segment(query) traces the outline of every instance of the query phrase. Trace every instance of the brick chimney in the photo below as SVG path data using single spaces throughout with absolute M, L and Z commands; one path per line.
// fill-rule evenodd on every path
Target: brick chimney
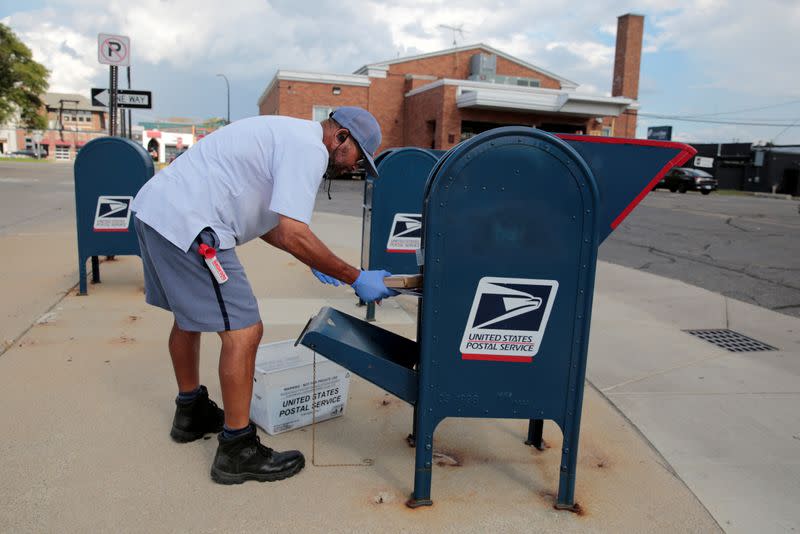
M 612 96 L 622 96 L 636 100 L 638 95 L 644 20 L 644 15 L 626 14 L 618 17 L 615 57 L 612 86 Z M 614 135 L 620 137 L 635 137 L 637 112 L 633 110 L 628 110 L 615 120 Z

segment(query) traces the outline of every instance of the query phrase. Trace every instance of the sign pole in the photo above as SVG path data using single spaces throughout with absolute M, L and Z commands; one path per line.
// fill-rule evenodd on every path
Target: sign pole
M 131 113 L 132 113 L 131 109 L 128 109 L 127 114 L 128 131 L 127 135 L 128 139 L 132 139 L 132 130 Z M 131 87 L 131 68 L 129 65 L 126 70 L 127 70 L 127 87 L 130 91 Z
M 118 67 L 113 64 L 110 68 L 110 85 L 109 90 L 110 94 L 109 107 L 109 136 L 116 136 L 117 116 L 117 100 L 118 78 Z

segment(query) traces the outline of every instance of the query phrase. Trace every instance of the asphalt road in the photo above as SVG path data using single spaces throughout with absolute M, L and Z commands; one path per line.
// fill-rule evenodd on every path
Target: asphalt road
M 800 216 L 798 201 L 714 193 L 706 196 L 691 192 L 682 194 L 659 190 L 650 194 L 601 246 L 598 257 L 603 260 L 678 280 L 779 312 L 800 317 Z M 360 216 L 362 211 L 363 181 L 337 180 L 332 183 L 331 201 L 323 191 L 318 197 L 316 210 Z
M 706 197 L 696 193 L 678 194 L 659 190 L 648 197 L 600 248 L 600 259 L 686 282 L 734 298 L 800 318 L 800 215 L 797 201 L 769 198 L 712 194 Z
M 71 164 L 62 163 L 22 162 L 0 161 L 0 234 L 15 234 L 34 231 L 47 225 L 64 223 L 75 227 L 74 208 L 74 184 Z
M 650 194 L 600 248 L 600 259 L 675 279 L 786 314 L 800 317 L 800 215 L 797 201 L 716 194 L 704 196 L 694 193 L 680 194 L 658 191 Z M 0 233 L 20 233 L 55 224 L 74 224 L 74 203 L 71 164 L 8 162 L 0 161 Z M 332 185 L 330 201 L 325 190 L 319 192 L 316 209 L 322 211 L 357 216 L 361 216 L 363 181 L 335 180 Z

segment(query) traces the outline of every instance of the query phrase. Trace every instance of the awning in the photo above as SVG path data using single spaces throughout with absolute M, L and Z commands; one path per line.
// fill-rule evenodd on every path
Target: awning
M 464 109 L 487 109 L 509 111 L 554 113 L 588 117 L 607 116 L 618 116 L 635 102 L 625 97 L 608 97 L 583 94 L 558 90 L 538 89 L 529 88 L 519 89 L 512 87 L 507 88 L 491 87 L 478 87 L 472 86 L 459 87 L 456 102 L 458 107 Z

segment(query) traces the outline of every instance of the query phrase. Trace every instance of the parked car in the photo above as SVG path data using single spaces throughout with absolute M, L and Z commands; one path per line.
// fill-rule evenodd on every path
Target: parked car
M 25 157 L 30 158 L 36 158 L 36 151 L 32 149 L 27 149 L 23 150 L 12 151 L 9 155 L 12 157 L 17 157 L 21 158 Z M 44 158 L 48 155 L 43 149 L 39 149 L 39 158 Z
M 684 193 L 689 190 L 701 192 L 703 195 L 707 195 L 718 188 L 718 183 L 716 179 L 708 173 L 698 169 L 678 167 L 670 170 L 664 178 L 656 185 L 654 189 L 661 188 L 669 189 L 672 193 L 677 192 Z

